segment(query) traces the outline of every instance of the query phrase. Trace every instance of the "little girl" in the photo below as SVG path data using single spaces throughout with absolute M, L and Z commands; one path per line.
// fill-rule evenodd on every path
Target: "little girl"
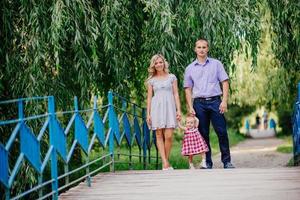
M 198 118 L 192 115 L 188 115 L 186 118 L 186 125 L 185 127 L 178 123 L 178 125 L 180 129 L 184 130 L 184 136 L 182 144 L 182 150 L 181 154 L 184 156 L 189 156 L 189 168 L 191 169 L 195 169 L 194 165 L 193 164 L 193 156 L 199 154 L 200 154 L 202 158 L 202 162 L 201 163 L 200 168 L 205 169 L 207 168 L 206 163 L 206 159 L 205 152 L 209 151 L 208 147 L 203 138 L 198 130 L 198 126 L 199 122 Z

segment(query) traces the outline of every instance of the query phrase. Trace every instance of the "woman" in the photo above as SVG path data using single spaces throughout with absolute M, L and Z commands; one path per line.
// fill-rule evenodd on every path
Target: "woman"
M 163 56 L 159 54 L 155 54 L 151 59 L 149 69 L 148 67 L 149 76 L 147 80 L 147 121 L 148 125 L 151 129 L 156 131 L 156 144 L 162 160 L 162 170 L 170 170 L 174 169 L 170 166 L 169 157 L 172 145 L 172 138 L 174 130 L 177 126 L 177 120 L 181 120 L 181 111 L 179 97 L 178 92 L 177 79 L 175 75 L 169 73 L 168 64 Z

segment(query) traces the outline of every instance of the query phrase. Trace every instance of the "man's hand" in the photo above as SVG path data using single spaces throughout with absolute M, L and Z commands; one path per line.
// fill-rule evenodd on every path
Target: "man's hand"
M 220 113 L 223 114 L 226 112 L 227 112 L 227 102 L 223 100 L 222 101 L 219 107 Z

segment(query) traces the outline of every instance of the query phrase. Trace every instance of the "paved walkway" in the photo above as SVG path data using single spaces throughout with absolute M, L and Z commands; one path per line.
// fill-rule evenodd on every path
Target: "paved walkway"
M 219 160 L 219 155 L 214 157 L 215 164 L 213 170 L 185 170 L 163 171 L 128 171 L 100 174 L 92 178 L 92 187 L 87 187 L 86 183 L 82 183 L 78 186 L 60 195 L 60 200 L 84 200 L 86 199 L 97 200 L 101 199 L 106 200 L 151 200 L 155 199 L 162 200 L 193 200 L 197 199 L 206 200 L 300 200 L 300 167 L 284 167 L 291 157 L 291 154 L 282 154 L 275 151 L 277 146 L 283 143 L 283 141 L 275 138 L 270 139 L 258 140 L 250 139 L 241 143 L 236 147 L 232 149 L 232 159 L 237 168 L 235 169 L 220 169 L 222 166 Z
M 292 153 L 286 154 L 288 153 L 281 153 L 276 151 L 277 147 L 284 144 L 284 140 L 276 138 L 267 138 L 263 139 L 248 139 L 240 143 L 236 147 L 231 148 L 232 162 L 237 168 L 272 168 L 285 167 L 289 161 L 293 157 Z M 215 161 L 214 167 L 219 168 L 223 167 L 222 166 L 220 154 L 215 156 L 213 160 Z
M 243 169 L 234 169 L 226 170 L 222 169 L 204 170 L 197 170 L 193 171 L 189 170 L 159 171 L 131 171 L 111 173 L 97 175 L 93 180 L 91 188 L 87 187 L 85 183 L 81 183 L 78 187 L 72 189 L 60 196 L 60 200 L 83 200 L 87 199 L 92 200 L 155 200 L 193 200 L 197 199 L 210 200 L 299 200 L 300 194 L 300 168 L 283 168 L 263 169 L 245 168 Z

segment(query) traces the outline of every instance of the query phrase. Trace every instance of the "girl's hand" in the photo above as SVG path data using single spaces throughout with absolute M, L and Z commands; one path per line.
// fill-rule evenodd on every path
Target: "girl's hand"
M 193 107 L 189 108 L 189 114 L 191 114 L 195 116 L 196 114 L 196 113 Z
M 181 113 L 182 112 L 178 111 L 176 113 L 176 119 L 179 121 L 181 121 Z

